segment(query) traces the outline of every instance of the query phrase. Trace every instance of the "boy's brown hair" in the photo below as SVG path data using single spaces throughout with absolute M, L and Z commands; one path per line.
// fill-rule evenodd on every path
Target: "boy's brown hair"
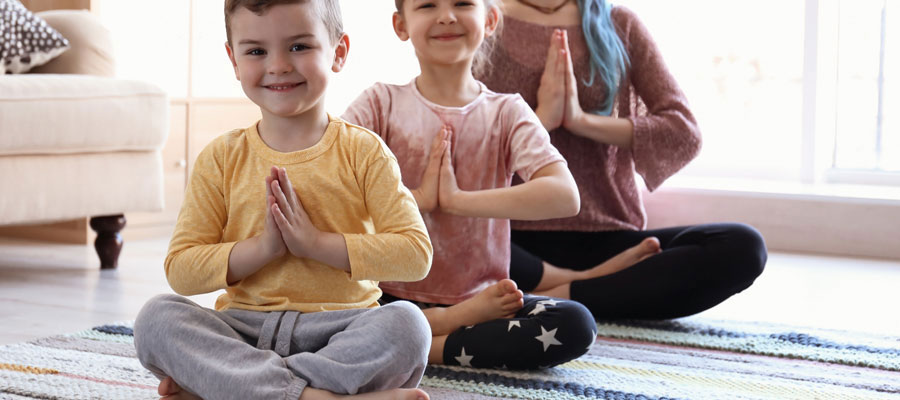
M 273 6 L 284 4 L 299 4 L 311 2 L 314 7 L 317 14 L 322 19 L 327 30 L 332 44 L 337 43 L 343 33 L 342 15 L 340 9 L 339 0 L 225 0 L 224 11 L 226 32 L 228 44 L 231 45 L 231 17 L 241 6 L 260 16 Z

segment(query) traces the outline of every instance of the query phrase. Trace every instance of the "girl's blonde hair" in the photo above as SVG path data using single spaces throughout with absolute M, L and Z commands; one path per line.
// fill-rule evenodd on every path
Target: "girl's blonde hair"
M 484 75 L 491 67 L 490 56 L 496 46 L 496 42 L 498 34 L 502 27 L 502 13 L 495 0 L 482 0 L 488 13 L 492 7 L 497 7 L 498 25 L 493 34 L 485 38 L 476 53 L 473 61 L 472 72 L 476 75 Z M 398 13 L 402 14 L 402 8 L 405 0 L 395 0 L 395 6 Z

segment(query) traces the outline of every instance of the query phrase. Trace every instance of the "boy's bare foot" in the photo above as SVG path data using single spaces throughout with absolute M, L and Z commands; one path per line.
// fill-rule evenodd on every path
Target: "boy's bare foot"
M 589 279 L 607 275 L 623 270 L 645 259 L 661 252 L 661 248 L 659 240 L 655 237 L 650 237 L 645 239 L 638 244 L 628 249 L 597 266 L 589 270 L 584 271 L 584 279 Z
M 171 400 L 178 400 L 182 399 L 191 400 L 202 400 L 200 397 L 188 392 L 184 390 L 170 377 L 165 377 L 160 383 L 158 387 L 158 393 L 162 399 Z
M 326 400 L 343 399 L 374 400 L 429 400 L 430 398 L 427 393 L 420 389 L 396 389 L 352 395 L 338 395 L 324 390 L 306 387 L 301 395 L 300 400 Z

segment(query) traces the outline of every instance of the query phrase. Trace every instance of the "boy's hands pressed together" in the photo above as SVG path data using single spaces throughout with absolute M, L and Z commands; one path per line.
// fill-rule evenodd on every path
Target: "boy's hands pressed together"
M 268 188 L 272 195 L 269 200 L 270 212 L 281 234 L 281 239 L 290 253 L 297 257 L 311 257 L 311 251 L 315 246 L 320 233 L 311 222 L 284 169 L 272 167 L 273 176 L 267 177 Z
M 272 191 L 272 183 L 278 180 L 278 173 L 276 168 L 272 167 L 270 175 L 266 177 L 266 186 L 267 206 L 265 224 L 265 228 L 263 232 L 260 236 L 260 241 L 264 254 L 268 257 L 275 258 L 283 256 L 287 251 L 286 246 L 274 217 L 273 211 L 276 201 Z
M 449 142 L 450 132 L 450 128 L 445 125 L 435 136 L 432 141 L 427 165 L 423 172 L 419 187 L 415 189 L 411 190 L 421 212 L 429 212 L 433 211 L 439 207 L 439 185 L 441 166 L 445 145 Z

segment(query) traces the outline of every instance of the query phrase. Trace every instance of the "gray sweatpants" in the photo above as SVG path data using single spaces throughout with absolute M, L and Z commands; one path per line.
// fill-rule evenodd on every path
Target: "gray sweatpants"
M 298 399 L 306 385 L 340 394 L 352 394 L 398 388 L 415 388 L 423 376 L 431 340 L 431 333 L 426 319 L 417 307 L 407 302 L 394 303 L 376 308 L 308 313 L 289 312 L 259 312 L 243 310 L 228 310 L 220 312 L 202 307 L 187 299 L 176 295 L 162 295 L 152 298 L 140 311 L 134 326 L 134 341 L 140 362 L 158 377 L 170 376 L 184 389 L 206 399 Z

